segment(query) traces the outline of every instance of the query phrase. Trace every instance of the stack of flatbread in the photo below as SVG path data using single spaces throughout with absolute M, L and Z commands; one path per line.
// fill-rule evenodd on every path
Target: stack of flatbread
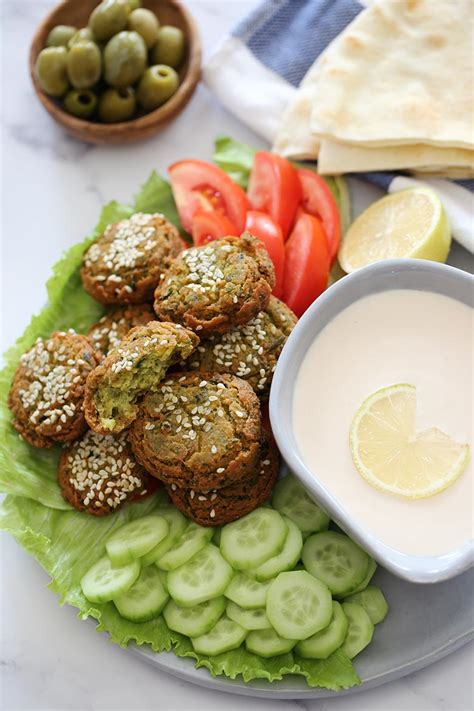
M 324 174 L 386 170 L 405 170 L 426 175 L 460 178 L 474 177 L 474 41 L 473 34 L 474 0 L 378 0 L 362 12 L 328 47 L 306 74 L 291 105 L 287 108 L 274 145 L 276 151 L 288 157 L 318 159 L 319 171 Z

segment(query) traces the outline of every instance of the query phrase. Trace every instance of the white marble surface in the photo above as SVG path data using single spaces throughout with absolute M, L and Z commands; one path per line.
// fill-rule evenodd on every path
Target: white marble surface
M 211 155 L 213 136 L 226 132 L 259 146 L 259 140 L 221 108 L 204 87 L 200 87 L 184 113 L 165 131 L 147 142 L 126 147 L 90 147 L 67 138 L 50 120 L 34 97 L 27 72 L 28 47 L 35 26 L 53 3 L 48 0 L 2 0 L 1 93 L 2 97 L 1 186 L 2 263 L 1 278 L 1 345 L 3 350 L 24 330 L 32 312 L 39 308 L 45 299 L 44 283 L 62 250 L 82 238 L 94 226 L 101 204 L 113 198 L 127 200 L 154 167 L 162 172 L 173 159 L 190 156 L 205 158 Z M 245 707 L 261 711 L 309 709 L 317 711 L 469 711 L 473 705 L 472 670 L 472 649 L 465 648 L 431 667 L 402 680 L 371 691 L 320 701 L 282 701 L 277 703 L 214 692 L 196 687 L 154 670 L 108 642 L 104 635 L 95 634 L 91 625 L 76 619 L 74 609 L 59 607 L 54 595 L 46 589 L 47 576 L 12 539 L 3 534 L 0 538 L 1 572 L 0 605 L 0 707 L 3 711 L 24 710 L 145 710 L 159 708 L 165 711 L 236 711 Z M 188 2 L 200 25 L 206 54 L 222 34 L 255 3 L 244 1 L 209 0 Z

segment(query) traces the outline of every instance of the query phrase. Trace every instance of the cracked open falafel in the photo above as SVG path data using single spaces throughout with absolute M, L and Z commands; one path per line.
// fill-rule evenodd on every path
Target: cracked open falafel
M 144 325 L 151 321 L 156 320 L 156 316 L 151 306 L 147 304 L 136 304 L 114 309 L 106 314 L 96 323 L 92 326 L 87 334 L 87 336 L 99 354 L 103 357 L 107 356 L 110 350 L 119 346 L 123 339 L 133 327 Z
M 146 393 L 153 392 L 157 389 L 169 366 L 190 355 L 199 342 L 199 338 L 192 332 L 176 324 L 153 321 L 145 325 L 133 328 L 123 340 L 118 348 L 112 350 L 102 362 L 89 376 L 86 383 L 84 406 L 87 422 L 94 431 L 104 434 L 117 433 L 128 427 L 138 414 L 137 400 Z

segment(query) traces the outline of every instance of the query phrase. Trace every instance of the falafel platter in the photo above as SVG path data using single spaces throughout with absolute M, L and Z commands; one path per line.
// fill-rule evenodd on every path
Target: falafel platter
M 374 560 L 345 534 L 309 496 L 291 473 L 283 472 L 266 411 L 272 376 L 281 352 L 298 318 L 337 274 L 336 254 L 341 232 L 341 183 L 315 175 L 323 218 L 301 211 L 306 197 L 296 167 L 285 159 L 261 151 L 236 182 L 225 170 L 221 146 L 219 164 L 184 160 L 170 167 L 170 183 L 153 173 L 130 205 L 111 203 L 104 208 L 93 234 L 63 255 L 48 283 L 48 303 L 9 352 L 0 378 L 2 439 L 0 487 L 7 495 L 0 512 L 0 527 L 12 533 L 51 575 L 51 588 L 63 602 L 77 607 L 81 618 L 92 617 L 112 641 L 126 647 L 131 642 L 192 659 L 215 675 L 274 681 L 289 675 L 303 675 L 308 685 L 337 691 L 360 683 L 352 659 L 367 646 L 389 610 L 381 589 L 369 584 L 377 566 Z M 260 165 L 271 163 L 289 185 L 285 203 L 264 205 L 251 198 Z M 323 254 L 317 280 L 307 276 L 307 239 Z M 240 144 L 229 141 L 234 155 Z M 291 233 L 285 250 L 283 233 Z M 205 213 L 209 202 L 218 210 Z

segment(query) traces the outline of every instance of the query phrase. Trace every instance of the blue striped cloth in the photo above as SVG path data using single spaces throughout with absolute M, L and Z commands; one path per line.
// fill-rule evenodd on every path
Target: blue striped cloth
M 334 38 L 363 10 L 365 6 L 354 0 L 265 0 L 233 30 L 232 35 L 245 44 L 259 62 L 295 87 L 299 85 L 308 70 L 317 58 Z M 371 173 L 358 173 L 357 177 L 387 190 L 398 173 L 388 172 L 375 172 Z M 452 182 L 474 193 L 474 180 L 457 180 Z

